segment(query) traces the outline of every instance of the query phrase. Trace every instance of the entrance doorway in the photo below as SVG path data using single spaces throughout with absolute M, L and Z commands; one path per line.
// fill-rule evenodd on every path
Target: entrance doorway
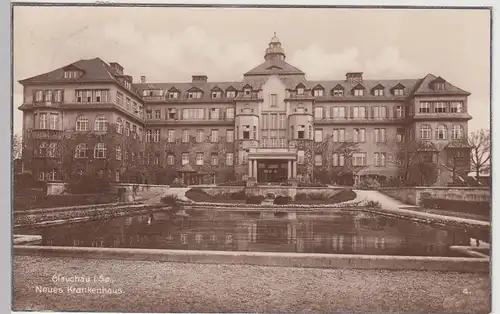
M 258 173 L 257 177 L 259 183 L 278 183 L 287 182 L 288 174 L 288 160 L 258 160 L 257 163 Z

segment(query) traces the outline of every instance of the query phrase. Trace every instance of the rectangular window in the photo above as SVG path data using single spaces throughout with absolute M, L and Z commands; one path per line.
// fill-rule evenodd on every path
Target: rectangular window
M 236 91 L 227 91 L 226 93 L 226 97 L 228 98 L 232 98 L 236 97 Z
M 126 100 L 126 110 L 129 110 L 130 112 L 131 108 L 131 99 L 127 97 Z
M 234 130 L 226 130 L 226 139 L 228 143 L 234 142 Z
M 154 117 L 156 120 L 160 120 L 161 118 L 161 109 L 156 109 L 154 112 Z
M 204 130 L 202 129 L 198 129 L 197 132 L 196 140 L 199 144 L 200 143 L 204 142 Z
M 168 97 L 170 99 L 177 99 L 178 97 L 178 93 L 176 92 L 169 92 Z
M 400 105 L 399 105 L 397 106 L 396 107 L 396 118 L 403 118 L 404 116 L 404 107 Z
M 155 142 L 159 142 L 160 140 L 160 129 L 155 129 L 153 133 L 153 141 Z
M 394 95 L 397 96 L 403 96 L 404 94 L 404 90 L 402 89 L 394 89 Z
M 359 153 L 353 153 L 352 157 L 353 161 L 353 166 L 366 166 L 366 153 L 361 153 L 357 152 Z
M 47 129 L 47 114 L 45 113 L 40 113 L 39 116 L 39 128 L 42 129 Z
M 286 122 L 285 124 L 286 119 L 286 115 L 284 114 L 280 114 L 279 117 L 279 129 L 286 129 Z
M 385 106 L 377 106 L 373 107 L 373 118 L 376 119 L 386 119 L 387 117 L 387 107 Z
M 344 95 L 344 90 L 340 89 L 336 89 L 334 90 L 333 91 L 333 96 L 339 97 Z
M 189 157 L 188 153 L 182 153 L 182 165 L 186 165 L 189 164 Z
M 123 94 L 119 92 L 117 92 L 117 94 L 116 101 L 119 106 L 123 107 Z
M 233 166 L 234 162 L 234 154 L 232 153 L 226 153 L 226 165 L 229 166 Z
M 382 129 L 377 128 L 375 129 L 374 130 L 374 142 L 378 143 L 385 142 L 386 140 L 386 132 L 385 128 L 380 128 Z
M 322 89 L 316 89 L 313 91 L 313 95 L 316 97 L 322 97 L 324 94 L 324 90 Z
M 320 154 L 316 154 L 314 157 L 314 162 L 315 166 L 322 166 L 322 155 Z
M 304 164 L 305 152 L 304 150 L 298 150 L 297 153 L 297 164 Z
M 404 129 L 400 128 L 397 129 L 396 138 L 396 142 L 398 142 L 399 143 L 404 141 Z
M 196 165 L 203 165 L 204 163 L 204 153 L 201 152 L 196 154 Z
M 168 154 L 167 157 L 167 165 L 172 166 L 174 165 L 175 159 L 174 154 Z
M 219 130 L 217 129 L 212 129 L 211 132 L 211 142 L 214 143 L 218 142 L 219 140 Z
M 462 113 L 463 111 L 463 106 L 462 102 L 456 101 L 455 102 L 451 102 L 450 107 L 450 112 L 453 113 Z
M 216 152 L 212 153 L 211 154 L 211 165 L 213 166 L 217 166 L 218 164 L 218 153 Z
M 322 142 L 323 140 L 323 130 L 321 129 L 315 129 L 315 142 Z
M 125 135 L 128 136 L 130 135 L 130 122 L 126 121 L 128 122 L 125 122 Z
M 434 112 L 437 113 L 446 113 L 446 103 L 444 102 L 435 102 L 434 105 Z
M 213 120 L 218 120 L 219 118 L 219 108 L 211 108 L 210 111 L 210 119 Z
M 168 131 L 167 129 L 167 140 L 169 143 L 173 143 L 175 140 L 175 134 L 173 129 L 169 129 Z
M 383 96 L 384 94 L 384 90 L 382 89 L 375 89 L 374 92 L 374 96 Z
M 151 142 L 152 140 L 152 130 L 147 130 L 146 133 L 146 142 Z
M 247 164 L 248 162 L 248 150 L 242 150 L 241 153 L 242 159 L 241 157 L 242 163 L 243 164 Z
M 430 113 L 430 110 L 431 106 L 430 102 L 420 102 L 419 113 Z
M 243 128 L 243 139 L 250 139 L 250 126 L 248 125 L 244 125 Z
M 59 128 L 59 115 L 57 114 L 53 114 L 51 113 L 49 117 L 50 118 L 49 123 L 49 129 L 54 130 L 58 130 Z
M 373 163 L 375 167 L 385 167 L 386 165 L 386 153 L 374 153 L 373 158 L 374 158 Z
M 271 94 L 270 97 L 270 107 L 277 107 L 277 94 Z
M 47 90 L 45 93 L 45 101 L 48 102 L 52 102 L 52 96 L 53 94 L 51 90 Z
M 94 151 L 94 158 L 99 159 L 106 158 L 106 148 L 104 143 L 99 143 L 95 146 Z
M 323 107 L 315 107 L 314 114 L 315 119 L 323 119 Z
M 184 143 L 188 143 L 189 141 L 189 131 L 188 129 L 184 129 L 182 132 L 182 142 Z
M 364 89 L 354 89 L 354 96 L 363 96 L 364 94 Z
M 147 109 L 146 112 L 146 119 L 151 120 L 153 116 L 152 111 L 151 109 Z
M 235 112 L 234 108 L 227 108 L 226 111 L 226 119 L 230 120 L 234 119 L 235 113 Z

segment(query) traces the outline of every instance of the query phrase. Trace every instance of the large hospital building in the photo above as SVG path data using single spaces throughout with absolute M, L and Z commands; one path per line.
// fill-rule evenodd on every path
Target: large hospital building
M 464 146 L 456 144 L 467 135 L 467 123 L 472 117 L 466 112 L 469 93 L 453 85 L 444 78 L 430 74 L 420 78 L 384 79 L 365 79 L 362 72 L 345 73 L 345 77 L 322 81 L 307 80 L 306 74 L 286 61 L 286 52 L 276 35 L 271 39 L 263 56 L 263 62 L 244 74 L 241 80 L 230 82 L 214 82 L 204 75 L 193 75 L 191 82 L 152 83 L 143 76 L 136 83 L 118 62 L 107 63 L 99 58 L 80 60 L 58 69 L 19 81 L 24 87 L 24 99 L 19 109 L 23 111 L 23 167 L 40 180 L 52 181 L 65 180 L 78 172 L 106 173 L 119 182 L 130 180 L 132 172 L 140 170 L 149 173 L 151 183 L 169 183 L 173 177 L 183 178 L 187 183 L 219 183 L 238 180 L 263 183 L 271 182 L 316 181 L 333 169 L 349 167 L 356 169 L 354 178 L 364 175 L 375 175 L 385 179 L 400 176 L 401 161 L 396 152 L 412 141 L 422 143 L 438 168 L 439 178 L 436 184 L 449 183 L 450 156 L 463 155 L 464 161 L 461 165 L 465 174 L 468 169 L 468 154 Z M 348 157 L 343 150 L 348 146 L 353 150 Z

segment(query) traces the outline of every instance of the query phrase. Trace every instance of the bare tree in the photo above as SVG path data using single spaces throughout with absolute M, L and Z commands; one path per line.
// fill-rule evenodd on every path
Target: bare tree
M 471 133 L 468 137 L 468 143 L 471 149 L 470 156 L 472 169 L 476 172 L 476 178 L 479 179 L 480 173 L 489 169 L 490 165 L 491 139 L 490 141 L 490 131 L 482 129 L 478 131 Z

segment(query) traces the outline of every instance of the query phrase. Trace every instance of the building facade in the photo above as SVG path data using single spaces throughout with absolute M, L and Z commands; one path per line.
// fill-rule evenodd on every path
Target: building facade
M 264 54 L 264 62 L 244 74 L 240 82 L 211 82 L 206 75 L 193 75 L 190 83 L 149 83 L 143 75 L 137 84 L 118 62 L 107 63 L 98 58 L 79 61 L 53 71 L 20 81 L 24 88 L 24 100 L 19 109 L 23 111 L 24 168 L 29 170 L 40 180 L 65 180 L 75 174 L 85 172 L 110 174 L 115 181 L 130 181 L 136 172 L 150 173 L 150 182 L 167 183 L 174 177 L 181 177 L 188 183 L 218 183 L 239 180 L 255 183 L 326 180 L 340 173 L 352 173 L 357 180 L 364 175 L 372 175 L 384 179 L 400 176 L 411 147 L 419 147 L 429 155 L 429 162 L 437 165 L 438 178 L 435 184 L 450 182 L 450 171 L 455 178 L 469 171 L 467 146 L 460 144 L 467 134 L 467 123 L 472 117 L 466 112 L 469 93 L 432 74 L 416 79 L 366 80 L 360 72 L 347 73 L 345 79 L 326 81 L 308 81 L 304 72 L 286 62 L 286 53 L 275 34 Z

